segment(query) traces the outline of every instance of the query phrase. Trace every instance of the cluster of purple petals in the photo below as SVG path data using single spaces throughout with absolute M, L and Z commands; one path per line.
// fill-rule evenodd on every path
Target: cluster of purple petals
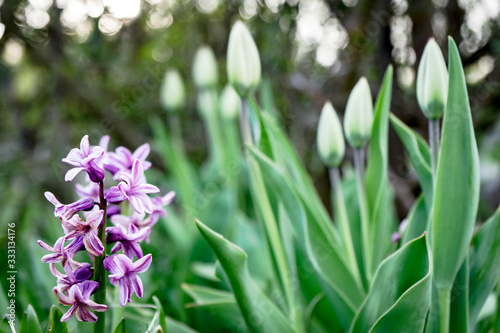
M 112 244 L 111 255 L 105 257 L 103 264 L 109 275 L 110 283 L 119 288 L 119 303 L 124 307 L 134 293 L 141 298 L 143 294 L 143 285 L 138 273 L 146 272 L 152 261 L 152 254 L 144 255 L 141 246 L 142 241 L 149 242 L 151 227 L 155 225 L 160 217 L 166 217 L 165 206 L 172 202 L 176 193 L 170 192 L 165 195 L 150 198 L 148 194 L 160 192 L 157 187 L 147 183 L 144 171 L 152 166 L 146 159 L 150 151 L 149 143 L 142 145 L 134 152 L 120 146 L 113 152 L 108 152 L 109 136 L 103 136 L 98 146 L 91 146 L 87 134 L 81 139 L 80 148 L 73 148 L 62 161 L 72 166 L 65 176 L 65 181 L 72 181 L 80 172 L 85 171 L 85 184 L 75 184 L 75 192 L 80 198 L 71 204 L 62 204 L 51 192 L 45 192 L 45 198 L 55 206 L 54 215 L 60 219 L 63 234 L 52 247 L 39 239 L 38 244 L 50 253 L 42 257 L 42 262 L 49 264 L 51 273 L 57 278 L 57 284 L 52 291 L 61 303 L 71 307 L 60 320 L 66 321 L 75 315 L 79 321 L 95 322 L 98 318 L 92 311 L 107 311 L 107 305 L 96 303 L 90 299 L 100 285 L 93 278 L 93 269 L 90 263 L 75 261 L 75 255 L 79 252 L 86 252 L 93 263 L 94 256 L 103 256 L 105 247 L 98 235 L 101 228 L 105 228 L 107 244 Z M 115 185 L 104 189 L 104 181 L 107 174 Z M 112 226 L 103 225 L 107 217 L 111 221 Z M 56 265 L 62 266 L 59 270 Z

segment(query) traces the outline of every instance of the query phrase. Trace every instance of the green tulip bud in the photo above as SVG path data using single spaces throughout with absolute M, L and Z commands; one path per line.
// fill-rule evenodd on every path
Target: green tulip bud
M 438 45 L 432 37 L 427 43 L 424 49 L 422 57 L 419 66 L 417 76 L 417 98 L 419 105 L 425 116 L 429 119 L 438 119 L 442 117 L 446 104 L 448 89 L 448 72 L 443 55 Z
M 207 88 L 214 87 L 218 82 L 218 70 L 217 61 L 214 54 L 212 49 L 208 46 L 202 46 L 198 48 L 195 56 L 193 64 L 193 73 L 192 73 L 194 82 L 198 88 Z
M 341 125 L 337 115 L 333 107 L 328 100 L 323 107 L 319 121 L 317 136 L 317 145 L 320 158 L 327 167 L 335 167 L 339 165 L 344 157 L 345 151 L 345 144 Z
M 259 54 L 255 43 L 250 33 L 246 27 L 242 22 L 239 21 L 234 24 L 229 37 L 227 56 L 227 73 L 229 82 L 240 96 L 242 98 L 247 97 L 256 87 L 259 83 L 261 76 L 261 66 Z
M 348 99 L 344 119 L 344 128 L 347 140 L 352 147 L 357 148 L 361 148 L 369 141 L 372 132 L 373 118 L 373 108 L 371 92 L 366 78 L 362 77 L 353 88 Z
M 182 78 L 178 71 L 174 69 L 169 69 L 165 74 L 160 91 L 160 98 L 161 104 L 167 111 L 172 112 L 177 112 L 185 106 L 185 90 Z
M 221 95 L 220 104 L 220 108 L 222 116 L 226 119 L 236 119 L 239 114 L 241 106 L 241 100 L 239 96 L 236 92 L 231 85 L 227 84 L 224 88 Z
M 217 115 L 218 97 L 215 91 L 211 89 L 205 89 L 200 91 L 198 95 L 197 102 L 197 107 L 199 112 L 201 116 L 205 118 L 212 117 Z

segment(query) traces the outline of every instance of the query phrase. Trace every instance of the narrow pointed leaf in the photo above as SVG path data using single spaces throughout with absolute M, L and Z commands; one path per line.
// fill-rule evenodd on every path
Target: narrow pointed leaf
M 431 262 L 425 234 L 419 238 L 414 239 L 383 261 L 375 274 L 369 293 L 352 324 L 350 332 L 356 333 L 360 332 L 422 332 L 425 324 L 426 315 L 430 307 L 431 295 Z
M 480 312 L 488 297 L 493 290 L 500 277 L 500 265 L 495 263 L 500 263 L 500 206 L 496 211 L 484 224 L 475 235 L 472 241 L 472 247 L 470 251 L 470 272 L 469 289 L 470 295 L 469 299 L 470 313 L 470 323 L 473 328 Z
M 469 260 L 467 256 L 459 271 L 456 276 L 454 284 L 452 289 L 450 303 L 450 332 L 457 333 L 469 333 Z
M 369 145 L 369 156 L 366 173 L 366 188 L 368 201 L 370 212 L 370 228 L 369 235 L 371 235 L 370 243 L 368 249 L 371 253 L 372 259 L 369 261 L 372 265 L 371 269 L 375 270 L 379 263 L 390 251 L 392 245 L 389 235 L 394 226 L 392 195 L 388 180 L 388 127 L 390 106 L 392 90 L 393 71 L 392 66 L 388 66 L 375 105 L 374 113 L 375 112 L 371 138 Z M 373 271 L 367 273 L 370 277 Z
M 247 266 L 247 255 L 242 249 L 227 240 L 221 235 L 213 231 L 201 222 L 196 219 L 196 224 L 200 232 L 215 253 L 223 268 L 231 285 L 241 312 L 250 331 L 255 332 L 294 332 L 294 330 L 290 325 L 288 320 L 283 314 L 257 286 L 250 276 Z
M 394 115 L 392 113 L 390 116 L 391 123 L 406 149 L 410 160 L 414 167 L 424 196 L 427 209 L 428 212 L 432 206 L 433 198 L 433 186 L 432 173 L 430 157 L 430 151 L 429 147 L 423 138 L 406 125 Z
M 118 325 L 117 325 L 113 331 L 113 333 L 127 333 L 126 325 L 125 320 L 125 318 L 122 318 Z
M 405 244 L 411 240 L 416 238 L 420 236 L 426 230 L 427 220 L 428 218 L 426 204 L 423 196 L 421 194 L 416 200 L 409 213 L 407 217 L 407 224 L 406 228 L 403 233 L 403 237 L 400 243 Z
M 251 156 L 259 163 L 264 179 L 273 189 L 283 205 L 289 216 L 293 232 L 301 248 L 308 253 L 309 257 L 318 275 L 328 297 L 336 311 L 340 313 L 339 318 L 347 328 L 354 314 L 355 309 L 361 304 L 364 294 L 360 280 L 355 279 L 352 270 L 346 264 L 345 257 L 337 243 L 331 236 L 331 231 L 327 230 L 312 217 L 311 213 L 298 195 L 298 191 L 287 175 L 272 161 L 257 150 L 250 148 Z
M 46 333 L 68 333 L 68 330 L 66 322 L 62 322 L 60 321 L 62 317 L 62 313 L 57 307 L 53 305 L 50 310 L 48 325 L 46 329 Z
M 465 258 L 471 239 L 477 211 L 479 195 L 479 161 L 464 75 L 457 46 L 450 37 L 449 42 L 449 91 L 443 124 L 442 142 L 438 163 L 436 184 L 433 203 L 432 232 L 434 278 L 437 288 L 451 290 L 455 277 Z
M 34 309 L 33 308 L 30 303 L 25 312 L 21 322 L 20 331 L 22 333 L 40 333 L 42 332 L 39 321 Z
M 165 313 L 162 305 L 158 298 L 155 296 L 153 296 L 153 301 L 156 307 L 156 311 L 158 312 L 159 320 L 159 325 L 163 331 L 165 333 L 167 332 L 165 317 Z

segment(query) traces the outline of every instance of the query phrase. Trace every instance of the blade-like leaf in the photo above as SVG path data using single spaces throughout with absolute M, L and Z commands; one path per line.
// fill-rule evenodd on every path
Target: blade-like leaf
M 113 331 L 113 333 L 127 333 L 126 325 L 125 320 L 125 318 L 122 318 L 118 325 L 117 325 Z
M 159 325 L 164 333 L 168 332 L 167 331 L 165 317 L 165 313 L 162 305 L 158 298 L 155 296 L 152 297 L 153 301 L 156 307 L 156 311 L 158 312 L 159 320 Z
M 237 304 L 234 295 L 226 291 L 219 290 L 197 285 L 183 284 L 182 289 L 195 301 L 186 305 L 189 308 L 196 308 L 206 312 L 216 318 L 221 323 L 234 330 L 241 330 L 242 327 L 245 327 L 245 323 Z
M 33 308 L 30 303 L 25 312 L 21 322 L 20 331 L 22 333 L 40 333 L 42 332 L 38 318 Z
M 294 332 L 294 329 L 290 326 L 289 322 L 283 314 L 257 286 L 250 276 L 247 266 L 247 255 L 242 249 L 227 240 L 221 235 L 213 231 L 201 222 L 196 219 L 196 224 L 201 234 L 209 244 L 220 262 L 225 272 L 230 283 L 242 314 L 248 327 L 251 332 Z
M 68 329 L 66 323 L 67 322 L 62 322 L 60 321 L 62 317 L 62 313 L 57 307 L 53 305 L 50 310 L 49 319 L 46 330 L 46 333 L 68 333 Z
M 456 276 L 454 284 L 452 289 L 450 301 L 450 332 L 457 333 L 469 333 L 469 260 L 467 256 L 459 271 Z
M 421 194 L 416 200 L 407 217 L 407 225 L 404 231 L 401 243 L 404 244 L 415 238 L 420 236 L 426 229 L 427 221 L 428 217 L 424 198 Z
M 425 234 L 411 241 L 383 261 L 375 274 L 369 293 L 351 326 L 351 332 L 422 332 L 431 299 L 431 262 Z
M 449 42 L 449 91 L 443 124 L 442 141 L 439 160 L 438 159 L 436 186 L 434 196 L 432 222 L 432 239 L 434 278 L 437 288 L 451 290 L 455 277 L 465 258 L 471 239 L 477 211 L 479 195 L 479 160 L 469 104 L 464 74 L 457 46 L 450 37 Z
M 370 213 L 370 221 L 369 234 L 371 237 L 367 248 L 368 252 L 371 257 L 368 261 L 371 270 L 366 273 L 371 277 L 373 273 L 382 259 L 389 253 L 392 246 L 391 240 L 389 236 L 394 227 L 393 223 L 394 219 L 393 213 L 392 192 L 389 186 L 388 179 L 388 121 L 392 90 L 393 70 L 391 65 L 387 69 L 375 104 L 373 128 L 369 146 L 369 156 L 366 173 L 366 189 L 368 202 Z
M 433 186 L 432 173 L 430 157 L 430 150 L 424 139 L 401 121 L 395 115 L 391 114 L 390 117 L 391 122 L 396 132 L 404 145 L 410 160 L 414 167 L 424 195 L 426 207 L 428 212 L 432 206 L 433 198 Z
M 260 166 L 264 179 L 268 183 L 282 203 L 290 219 L 293 232 L 301 248 L 309 254 L 309 258 L 316 270 L 325 289 L 326 294 L 337 312 L 342 313 L 339 317 L 344 323 L 347 329 L 357 307 L 361 304 L 364 294 L 360 280 L 355 278 L 351 270 L 346 264 L 345 258 L 340 250 L 338 245 L 331 237 L 331 231 L 325 229 L 314 219 L 299 196 L 298 191 L 287 175 L 277 165 L 258 150 L 250 148 L 251 155 Z
M 500 239 L 500 206 L 496 211 L 484 224 L 475 235 L 472 241 L 472 247 L 470 251 L 470 272 L 469 289 L 470 295 L 469 299 L 470 313 L 470 324 L 473 327 L 483 306 L 499 279 L 500 273 Z

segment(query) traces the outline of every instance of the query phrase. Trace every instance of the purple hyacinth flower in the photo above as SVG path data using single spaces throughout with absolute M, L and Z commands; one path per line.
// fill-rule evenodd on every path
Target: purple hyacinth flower
M 93 274 L 90 268 L 91 267 L 89 263 L 81 263 L 80 267 L 73 270 L 69 264 L 62 265 L 66 274 L 63 274 L 56 269 L 55 264 L 49 264 L 52 273 L 57 279 L 57 286 L 60 291 L 64 293 L 74 285 L 90 279 Z
M 66 240 L 65 236 L 58 239 L 53 247 L 38 239 L 38 244 L 44 249 L 52 253 L 46 255 L 42 257 L 41 261 L 45 263 L 56 263 L 61 262 L 64 266 L 68 262 L 74 267 L 78 267 L 81 265 L 72 259 L 75 254 L 82 248 L 83 244 L 83 239 L 78 240 L 74 241 L 69 245 L 64 248 L 64 244 Z
M 62 159 L 62 161 L 75 167 L 67 172 L 65 176 L 65 181 L 72 181 L 77 174 L 81 171 L 86 171 L 89 177 L 92 182 L 100 182 L 104 177 L 105 173 L 104 169 L 97 164 L 96 160 L 104 154 L 104 150 L 100 147 L 96 146 L 90 146 L 88 136 L 86 134 L 82 139 L 80 145 L 80 149 L 74 148 L 71 150 L 66 158 Z
M 103 304 L 99 304 L 89 299 L 92 294 L 99 286 L 98 282 L 94 281 L 84 281 L 84 282 L 71 286 L 67 295 L 63 294 L 56 286 L 53 290 L 54 295 L 57 297 L 62 304 L 71 307 L 61 318 L 61 322 L 64 322 L 68 320 L 75 314 L 79 321 L 92 322 L 97 322 L 97 316 L 89 310 L 101 312 L 106 311 L 108 307 Z
M 152 199 L 153 210 L 151 214 L 149 216 L 149 220 L 147 225 L 151 227 L 155 225 L 158 221 L 160 216 L 163 218 L 167 217 L 166 216 L 166 211 L 164 207 L 170 204 L 173 200 L 175 196 L 175 193 L 176 192 L 172 191 L 163 196 L 158 196 Z
M 133 164 L 131 173 L 123 172 L 118 173 L 119 177 L 122 181 L 116 186 L 111 187 L 106 194 L 107 201 L 111 203 L 116 203 L 128 200 L 137 213 L 151 213 L 153 209 L 152 203 L 150 197 L 146 194 L 151 193 L 156 193 L 160 191 L 156 186 L 146 183 L 143 166 L 140 160 L 136 159 Z
M 127 233 L 125 228 L 121 227 L 110 227 L 106 228 L 107 238 L 107 243 L 112 243 L 117 242 L 117 244 L 111 249 L 111 253 L 115 253 L 122 249 L 125 255 L 132 260 L 135 255 L 138 259 L 142 258 L 143 254 L 142 250 L 139 244 L 141 242 L 149 236 L 151 229 L 147 227 L 140 230 L 134 225 L 130 224 Z
M 70 219 L 61 218 L 62 224 L 71 232 L 66 235 L 67 239 L 74 237 L 78 239 L 79 236 L 83 238 L 83 242 L 85 249 L 95 256 L 101 256 L 104 250 L 103 244 L 97 235 L 97 231 L 103 219 L 104 210 L 94 210 L 88 214 L 85 222 L 77 215 L 75 215 Z
M 131 224 L 139 228 L 143 226 L 145 223 L 149 223 L 145 219 L 145 213 L 140 214 L 136 212 L 133 212 L 133 214 L 128 216 L 126 215 L 116 214 L 118 215 L 113 215 L 110 219 L 112 223 L 116 226 L 120 226 L 127 230 Z
M 76 213 L 83 210 L 89 210 L 93 208 L 95 203 L 93 199 L 88 197 L 82 198 L 75 202 L 67 205 L 60 203 L 52 193 L 47 191 L 44 194 L 47 200 L 52 203 L 55 207 L 54 216 L 58 217 L 62 216 L 68 219 L 72 217 Z
M 120 147 L 116 148 L 115 152 L 108 152 L 106 160 L 104 164 L 105 169 L 109 171 L 114 175 L 121 171 L 125 171 L 130 172 L 136 159 L 142 162 L 144 170 L 148 170 L 151 166 L 151 162 L 145 160 L 150 152 L 150 147 L 147 142 L 139 147 L 131 154 L 130 150 L 124 147 Z
M 75 190 L 78 196 L 82 198 L 91 198 L 98 203 L 99 199 L 99 185 L 96 183 L 92 182 L 88 182 L 86 185 L 78 184 L 75 185 Z
M 103 263 L 104 264 L 104 268 L 110 272 L 109 278 L 112 285 L 116 287 L 119 283 L 119 302 L 122 307 L 126 305 L 127 302 L 131 302 L 131 296 L 135 293 L 140 299 L 143 295 L 143 287 L 142 280 L 137 275 L 137 273 L 143 273 L 148 269 L 152 261 L 152 255 L 148 254 L 135 262 L 132 262 L 125 254 L 118 254 L 106 258 Z

